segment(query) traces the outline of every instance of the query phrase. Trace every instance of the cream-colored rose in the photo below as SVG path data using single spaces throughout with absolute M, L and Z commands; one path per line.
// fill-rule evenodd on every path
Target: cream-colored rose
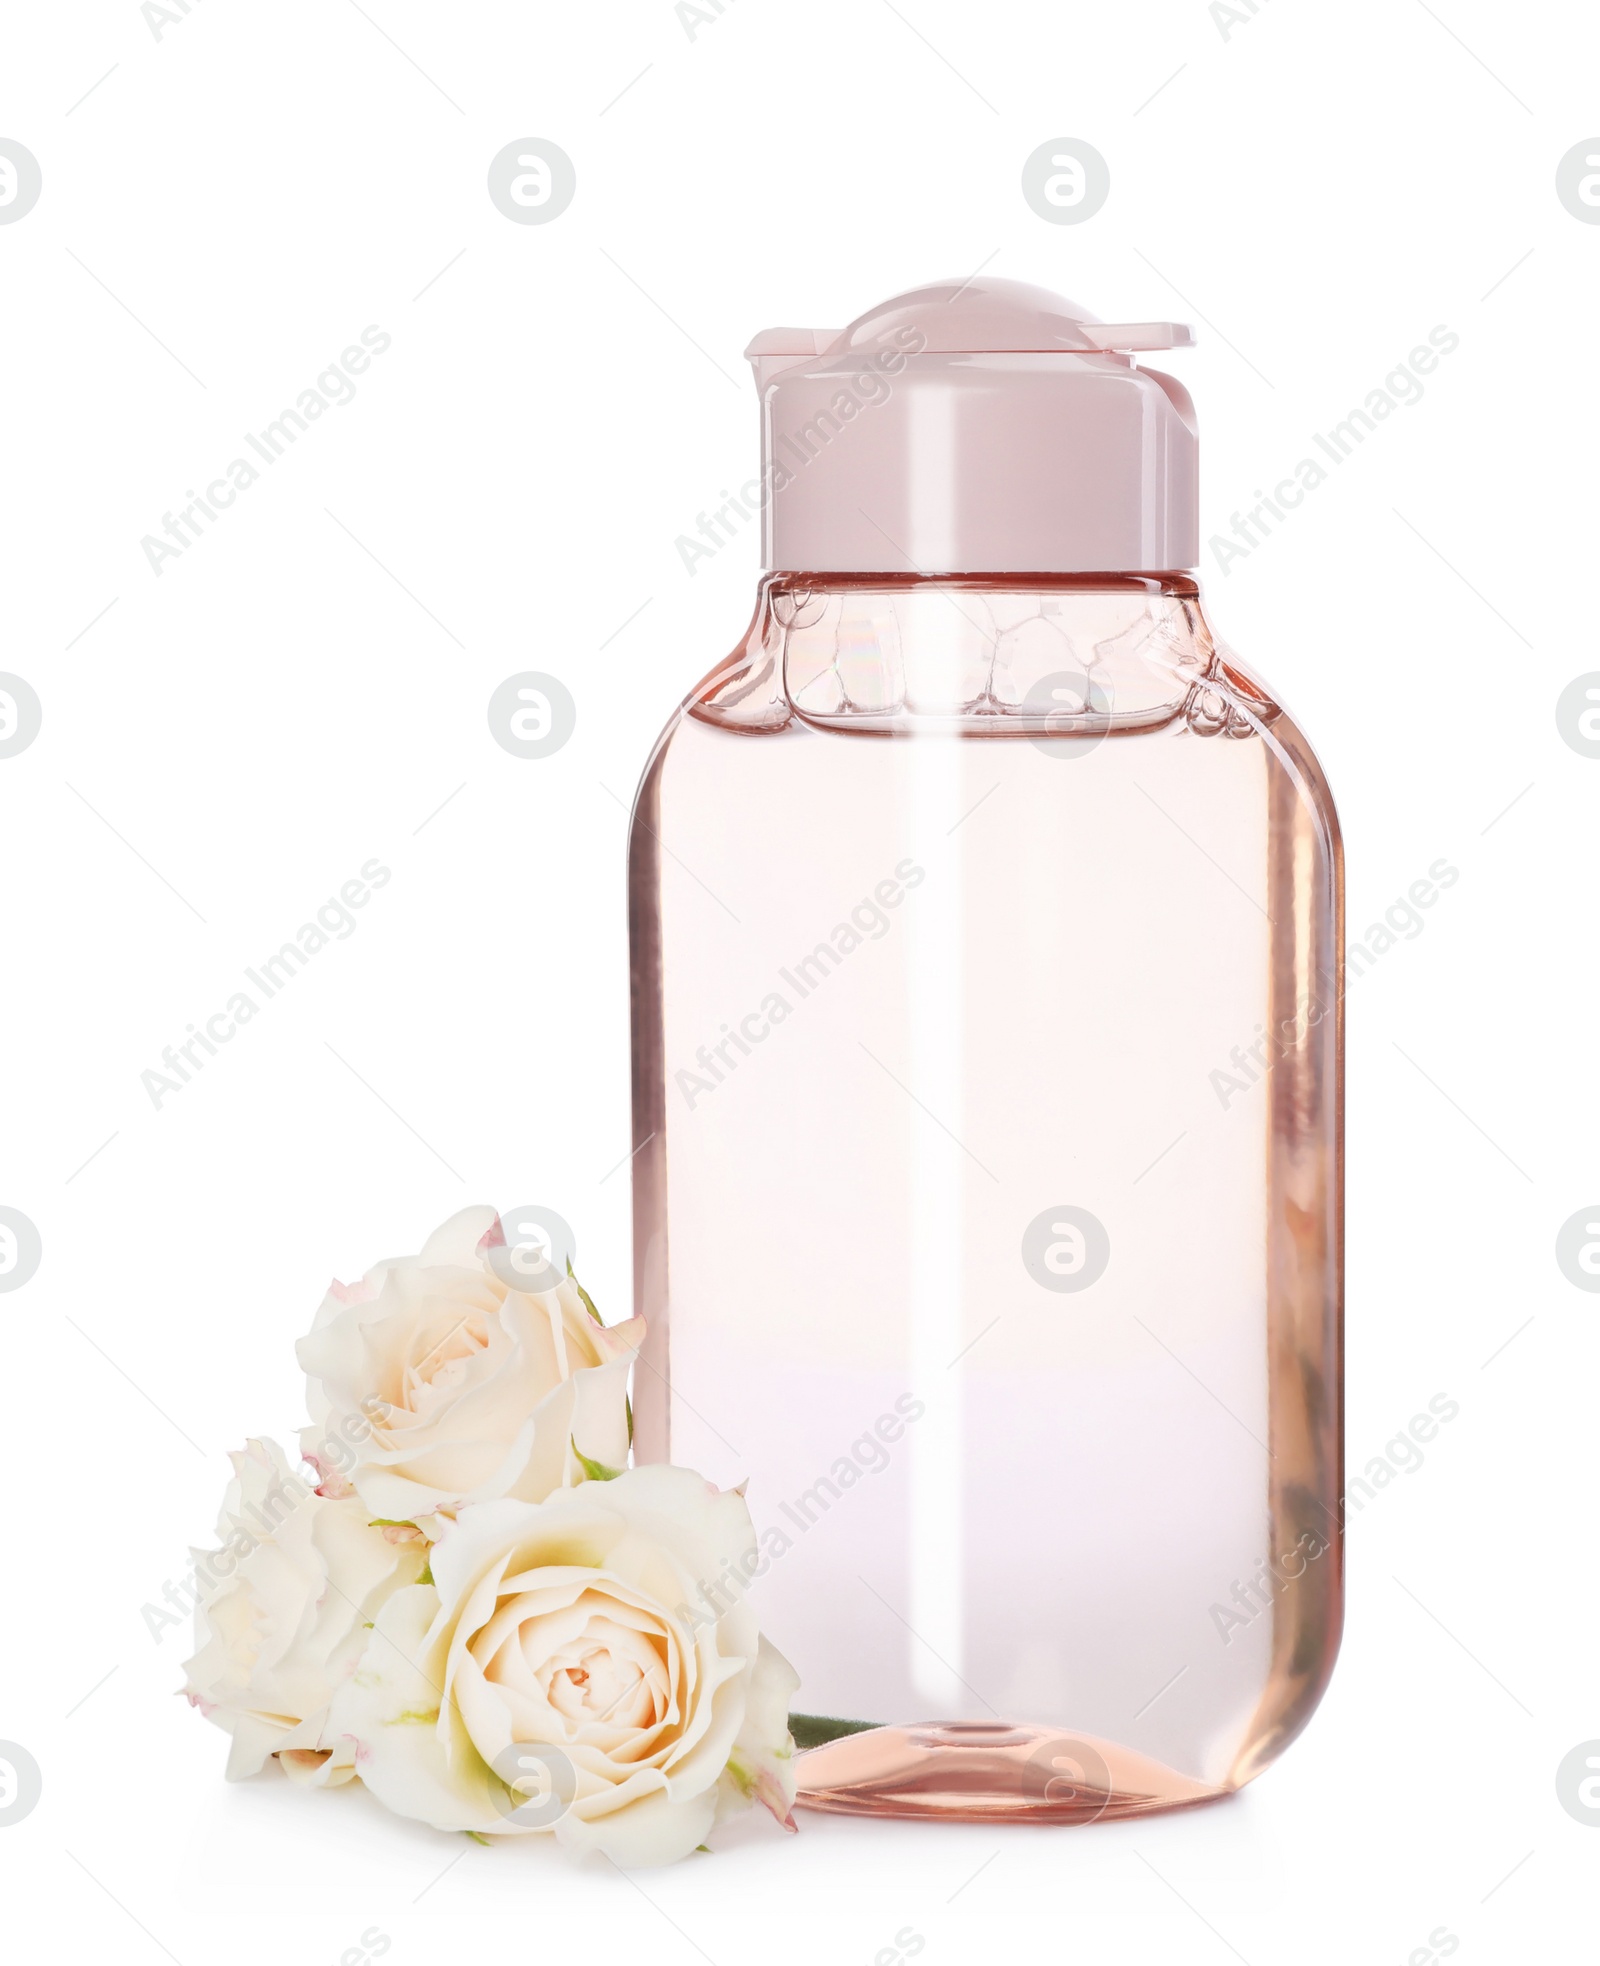
M 789 1827 L 794 1790 L 787 1716 L 797 1675 L 762 1636 L 742 1594 L 716 1617 L 706 1610 L 706 1585 L 754 1572 L 757 1539 L 742 1495 L 718 1491 L 686 1468 L 647 1466 L 555 1493 L 542 1503 L 490 1502 L 463 1509 L 431 1551 L 433 1583 L 398 1592 L 384 1607 L 362 1666 L 335 1698 L 329 1728 L 352 1736 L 357 1770 L 371 1792 L 394 1811 L 447 1830 L 513 1834 L 544 1830 L 577 1850 L 600 1850 L 625 1867 L 667 1863 L 696 1848 L 719 1819 L 760 1799 Z
M 530 1501 L 585 1478 L 572 1442 L 589 1460 L 620 1467 L 628 1453 L 627 1374 L 644 1329 L 642 1319 L 606 1327 L 591 1314 L 572 1279 L 539 1293 L 514 1289 L 490 1266 L 490 1254 L 505 1241 L 493 1209 L 465 1209 L 436 1230 L 418 1255 L 377 1264 L 356 1286 L 333 1285 L 296 1352 L 309 1378 L 311 1425 L 302 1433 L 302 1449 L 337 1494 L 346 1475 L 377 1519 L 436 1522 L 471 1503 L 511 1496 Z
M 232 1459 L 234 1470 L 218 1524 L 219 1550 L 193 1553 L 200 1594 L 196 1610 L 196 1654 L 185 1666 L 189 1701 L 233 1736 L 226 1773 L 231 1780 L 256 1774 L 272 1754 L 295 1780 L 324 1786 L 348 1781 L 354 1772 L 352 1744 L 325 1734 L 327 1709 L 337 1687 L 353 1672 L 370 1636 L 370 1625 L 391 1595 L 424 1575 L 428 1545 L 413 1531 L 408 1540 L 370 1525 L 367 1507 L 355 1497 L 329 1500 L 293 1470 L 277 1443 L 252 1439 Z

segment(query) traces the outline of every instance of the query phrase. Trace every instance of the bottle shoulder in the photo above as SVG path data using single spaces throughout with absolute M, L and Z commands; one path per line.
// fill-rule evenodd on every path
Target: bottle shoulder
M 1260 675 L 1215 636 L 1194 581 L 1187 576 L 992 577 L 914 581 L 872 576 L 808 585 L 797 575 L 764 578 L 750 624 L 740 642 L 685 696 L 656 749 L 664 753 L 686 721 L 740 735 L 773 737 L 808 730 L 846 735 L 899 737 L 942 734 L 979 739 L 1116 738 L 1180 727 L 1198 739 L 1228 744 L 1263 740 L 1280 744 L 1331 814 L 1331 800 L 1309 744 Z

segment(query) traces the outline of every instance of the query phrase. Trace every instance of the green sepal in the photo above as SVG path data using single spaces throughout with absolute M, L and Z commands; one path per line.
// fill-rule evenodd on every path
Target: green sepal
M 569 1436 L 573 1453 L 583 1469 L 586 1480 L 608 1481 L 618 1478 L 625 1470 L 612 1467 L 586 1456 L 577 1448 L 575 1437 Z
M 580 1299 L 588 1313 L 595 1322 L 603 1326 L 604 1321 L 594 1302 L 582 1284 L 576 1279 L 570 1255 L 566 1259 L 566 1269 L 568 1278 L 573 1281 Z

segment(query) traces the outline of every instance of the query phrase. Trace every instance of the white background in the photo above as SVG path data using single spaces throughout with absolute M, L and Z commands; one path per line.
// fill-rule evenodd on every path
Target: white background
M 1270 0 L 1225 35 L 1201 0 L 1074 8 L 915 0 L 736 0 L 691 38 L 666 0 L 571 6 L 202 0 L 157 39 L 133 0 L 9 8 L 0 27 L 0 130 L 40 158 L 43 198 L 1 237 L 6 653 L 44 702 L 40 739 L 0 768 L 6 1011 L 0 1197 L 40 1226 L 43 1266 L 0 1306 L 6 1366 L 0 1729 L 41 1763 L 44 1800 L 0 1838 L 7 1946 L 19 1958 L 337 1962 L 376 1926 L 402 1962 L 500 1957 L 875 1961 L 910 1926 L 925 1958 L 1407 1962 L 1445 1927 L 1462 1961 L 1582 1956 L 1600 1838 L 1557 1804 L 1557 1762 L 1600 1732 L 1592 1546 L 1597 1302 L 1556 1268 L 1558 1227 L 1600 1196 L 1594 1031 L 1596 763 L 1561 742 L 1555 698 L 1600 659 L 1592 617 L 1599 234 L 1556 200 L 1556 162 L 1593 133 L 1600 24 L 1575 7 Z M 628 1104 L 624 812 L 655 732 L 745 624 L 758 556 L 748 534 L 689 577 L 673 544 L 757 459 L 745 340 L 776 322 L 837 326 L 888 293 L 976 269 L 1059 288 L 1110 319 L 1191 319 L 1201 346 L 1170 358 L 1200 404 L 1205 537 L 1281 478 L 1439 323 L 1461 346 L 1270 541 L 1206 581 L 1215 620 L 1312 733 L 1343 810 L 1354 936 L 1445 855 L 1461 880 L 1350 992 L 1348 1441 L 1354 1472 L 1441 1392 L 1461 1414 L 1351 1525 L 1348 1634 L 1332 1689 L 1305 1737 L 1248 1792 L 1200 1813 L 1064 1832 L 803 1819 L 797 1839 L 751 1820 L 678 1869 L 629 1880 L 526 1844 L 486 1851 L 386 1817 L 363 1795 L 222 1784 L 225 1741 L 175 1697 L 186 1632 L 153 1642 L 141 1612 L 210 1532 L 231 1446 L 303 1418 L 292 1348 L 329 1279 L 406 1248 L 466 1200 L 550 1203 L 576 1225 L 585 1276 L 609 1316 L 626 1306 Z M 360 386 L 159 578 L 139 545 L 372 323 L 394 338 Z M 393 880 L 194 1083 L 154 1108 L 139 1078 L 373 855 Z M 559 757 L 520 763 L 489 740 L 488 693 L 526 667 L 566 679 L 580 722 Z M 488 159 L 522 136 L 548 137 L 576 160 L 576 202 L 550 225 L 512 225 L 485 195 Z M 1110 162 L 1111 198 L 1090 222 L 1052 227 L 1019 194 L 1022 160 L 1060 135 L 1092 142 Z

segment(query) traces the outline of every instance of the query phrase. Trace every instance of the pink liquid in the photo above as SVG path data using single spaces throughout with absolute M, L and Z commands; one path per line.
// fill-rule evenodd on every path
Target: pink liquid
M 1303 1726 L 1331 1671 L 1340 1621 L 1340 865 L 1336 819 L 1320 770 L 1289 719 L 1217 652 L 1186 577 L 798 581 L 768 580 L 748 640 L 691 698 L 647 770 L 635 814 L 630 867 L 634 976 L 636 1296 L 651 1332 L 635 1386 L 638 1455 L 693 1464 L 721 1486 L 744 1481 L 766 1556 L 749 1589 L 764 1628 L 800 1672 L 801 1801 L 831 1809 L 1077 1820 L 1205 1800 L 1257 1774 Z

